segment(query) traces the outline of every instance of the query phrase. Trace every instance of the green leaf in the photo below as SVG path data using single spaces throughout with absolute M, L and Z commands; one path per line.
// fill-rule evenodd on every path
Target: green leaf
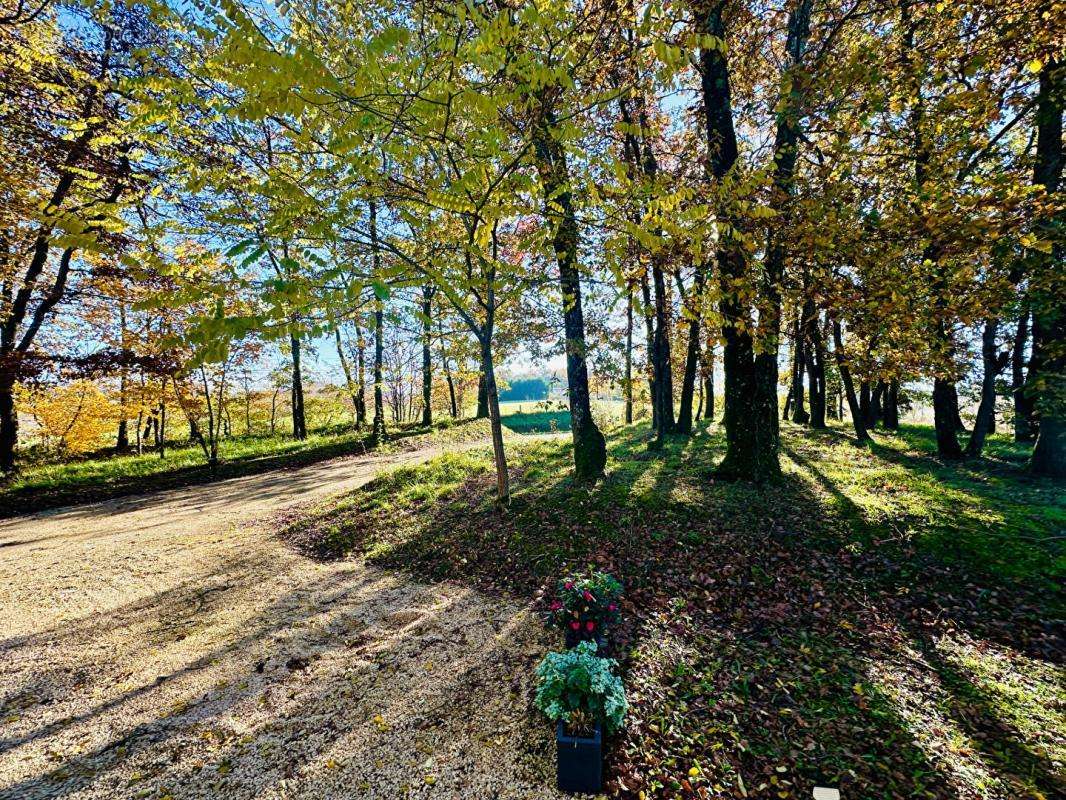
M 233 246 L 231 249 L 226 252 L 226 256 L 231 258 L 241 254 L 251 246 L 255 244 L 257 240 L 253 238 L 242 241 Z

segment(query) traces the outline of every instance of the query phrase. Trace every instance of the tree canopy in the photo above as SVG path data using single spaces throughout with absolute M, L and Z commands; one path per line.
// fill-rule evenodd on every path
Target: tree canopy
M 387 437 L 383 387 L 389 326 L 407 324 L 422 344 L 423 419 L 432 419 L 434 362 L 445 368 L 456 414 L 452 367 L 473 359 L 479 377 L 479 409 L 492 420 L 500 501 L 509 496 L 495 372 L 501 355 L 516 350 L 565 356 L 576 478 L 591 482 L 603 475 L 607 455 L 590 399 L 603 380 L 616 382 L 631 408 L 646 386 L 656 438 L 692 432 L 694 415 L 713 413 L 715 350 L 720 347 L 728 451 L 718 475 L 762 481 L 778 476 L 778 419 L 783 415 L 818 428 L 846 400 L 857 439 L 898 423 L 901 398 L 929 394 L 941 458 L 977 457 L 996 419 L 996 396 L 1011 396 L 1016 436 L 1036 439 L 1032 469 L 1059 476 L 1066 469 L 1062 236 L 1063 8 L 1047 0 L 941 3 L 912 0 L 651 2 L 285 2 L 109 3 L 83 0 L 17 9 L 1 18 L 0 267 L 3 313 L 0 342 L 0 467 L 13 470 L 18 432 L 14 393 L 70 356 L 55 333 L 65 314 L 102 328 L 101 307 L 123 315 L 118 337 L 92 336 L 112 350 L 125 388 L 137 349 L 160 354 L 151 375 L 184 387 L 256 340 L 285 351 L 295 437 L 305 437 L 303 355 L 325 336 L 334 337 L 360 424 L 366 415 L 364 390 L 373 390 L 373 436 Z M 959 410 L 969 391 L 976 413 L 964 445 Z

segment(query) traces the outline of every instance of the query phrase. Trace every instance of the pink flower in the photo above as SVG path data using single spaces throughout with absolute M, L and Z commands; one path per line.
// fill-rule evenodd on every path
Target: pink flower
M 594 631 L 595 627 L 595 622 L 591 621 L 587 621 L 589 622 L 586 622 L 586 630 L 590 632 Z
M 594 599 L 592 594 L 587 590 L 583 591 L 583 596 L 585 600 L 590 602 Z
M 580 629 L 580 622 L 575 620 L 570 623 L 571 628 L 576 631 Z
M 550 611 L 559 611 L 562 607 L 562 603 L 558 600 L 554 600 L 550 605 Z
M 608 606 L 608 610 L 612 612 L 616 610 L 618 606 L 614 603 L 610 603 Z
M 573 589 L 574 585 L 572 581 L 566 581 L 564 584 L 564 588 L 569 590 L 569 589 Z

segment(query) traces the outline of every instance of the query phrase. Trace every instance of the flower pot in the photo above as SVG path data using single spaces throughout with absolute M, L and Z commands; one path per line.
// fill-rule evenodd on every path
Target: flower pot
M 594 641 L 597 646 L 597 654 L 601 656 L 608 656 L 608 643 L 605 634 L 598 630 L 595 634 L 582 630 L 574 630 L 569 627 L 565 629 L 565 645 L 567 649 L 572 649 L 580 643 L 584 641 Z
M 567 735 L 564 722 L 560 720 L 557 725 L 557 777 L 559 790 L 571 793 L 599 793 L 602 788 L 603 741 L 602 723 L 597 721 L 594 733 L 588 738 Z

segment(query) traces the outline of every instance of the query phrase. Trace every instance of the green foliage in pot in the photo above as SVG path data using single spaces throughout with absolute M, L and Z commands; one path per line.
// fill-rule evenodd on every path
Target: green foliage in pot
M 613 671 L 617 665 L 614 660 L 597 656 L 595 643 L 583 642 L 569 651 L 548 653 L 536 668 L 537 687 L 534 704 L 552 721 L 562 720 L 571 728 L 582 719 L 602 719 L 608 731 L 612 732 L 622 727 L 628 706 L 621 680 Z

